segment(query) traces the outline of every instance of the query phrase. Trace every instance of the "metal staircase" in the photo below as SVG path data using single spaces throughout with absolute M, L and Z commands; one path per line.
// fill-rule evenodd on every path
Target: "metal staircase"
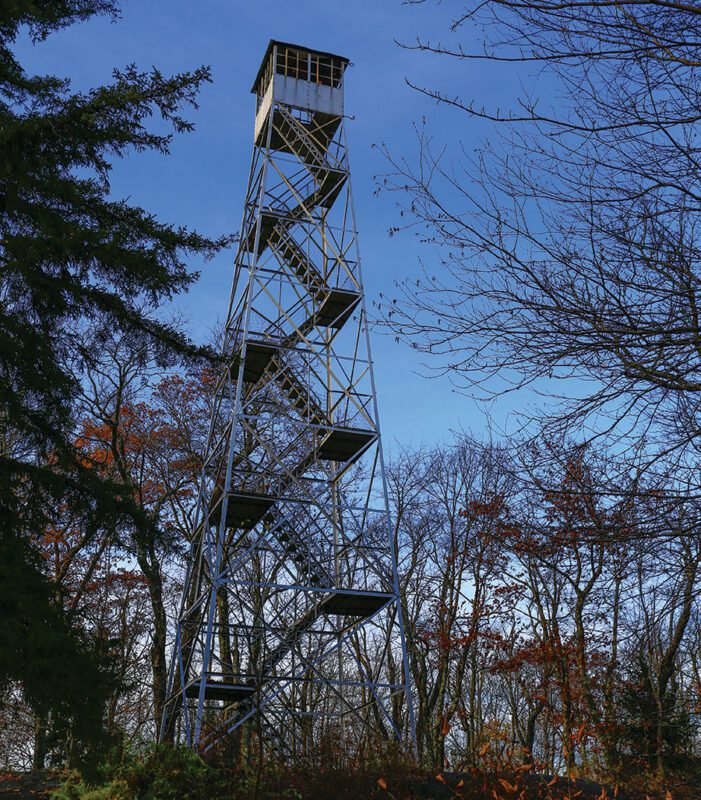
M 297 709 L 300 687 L 311 681 L 315 686 L 311 731 L 319 742 L 331 733 L 368 741 L 389 731 L 396 739 L 412 743 L 414 729 L 396 564 L 385 490 L 374 382 L 363 302 L 344 135 L 342 82 L 346 59 L 271 41 L 254 88 L 257 99 L 253 162 L 249 180 L 223 351 L 224 368 L 216 388 L 198 506 L 199 516 L 178 619 L 161 737 L 177 736 L 205 751 L 255 719 L 259 747 L 284 755 L 310 749 L 308 724 L 301 745 Z M 377 655 L 370 669 L 357 656 L 359 630 L 375 639 Z M 399 679 L 388 669 L 387 652 L 392 649 L 405 668 Z M 403 698 L 403 711 L 398 715 L 397 695 Z

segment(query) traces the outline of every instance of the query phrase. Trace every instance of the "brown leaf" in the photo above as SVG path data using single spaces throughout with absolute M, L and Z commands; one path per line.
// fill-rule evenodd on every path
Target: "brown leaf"
M 377 781 L 378 784 L 382 790 L 387 791 L 388 786 L 386 781 L 383 777 L 379 777 Z
M 487 753 L 488 749 L 489 751 L 490 743 L 488 742 L 483 745 L 484 746 L 480 749 L 479 754 L 482 758 Z
M 498 781 L 507 792 L 516 792 L 518 786 L 510 784 L 507 780 L 503 779 L 499 779 Z

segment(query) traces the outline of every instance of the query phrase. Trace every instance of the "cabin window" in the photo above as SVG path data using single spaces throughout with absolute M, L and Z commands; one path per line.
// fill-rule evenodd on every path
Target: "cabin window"
M 312 53 L 288 47 L 278 47 L 276 67 L 276 73 L 289 77 L 331 87 L 338 88 L 341 84 L 345 62 L 341 60 L 330 56 Z

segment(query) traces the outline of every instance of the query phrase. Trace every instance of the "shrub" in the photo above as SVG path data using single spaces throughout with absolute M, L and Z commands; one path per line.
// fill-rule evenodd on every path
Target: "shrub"
M 188 749 L 159 746 L 151 749 L 145 755 L 132 757 L 116 767 L 107 766 L 103 770 L 106 782 L 103 786 L 95 787 L 85 783 L 74 774 L 69 775 L 62 785 L 52 796 L 53 800 L 216 800 L 231 796 L 225 777 L 219 771 L 207 766 L 195 753 Z

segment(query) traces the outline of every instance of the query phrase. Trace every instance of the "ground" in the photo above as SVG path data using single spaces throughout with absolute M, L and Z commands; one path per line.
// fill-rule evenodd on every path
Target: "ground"
M 34 800 L 46 796 L 59 785 L 60 777 L 58 773 L 46 771 L 26 773 L 0 773 L 0 800 Z
M 601 785 L 595 782 L 581 779 L 574 782 L 540 776 L 531 776 L 517 785 L 496 776 L 475 776 L 446 773 L 440 776 L 404 781 L 362 778 L 355 787 L 346 779 L 341 786 L 334 788 L 323 780 L 317 782 L 309 795 L 301 786 L 294 786 L 305 800 L 331 800 L 330 790 L 335 798 L 352 798 L 359 800 L 448 800 L 463 798 L 467 800 L 519 800 L 701 800 L 701 787 L 690 783 L 673 785 L 669 790 L 665 788 L 655 791 Z M 57 772 L 44 771 L 27 773 L 0 773 L 0 800 L 37 800 L 48 797 L 59 785 L 61 775 Z M 260 797 L 267 800 L 275 795 L 261 786 Z

